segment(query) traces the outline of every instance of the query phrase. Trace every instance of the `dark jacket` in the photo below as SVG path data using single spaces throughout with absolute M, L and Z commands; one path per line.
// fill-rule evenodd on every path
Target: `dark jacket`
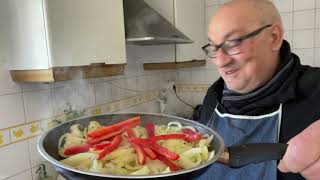
M 283 104 L 282 111 L 282 115 L 279 141 L 282 143 L 286 143 L 293 137 L 299 133 L 320 117 L 320 68 L 316 68 L 302 65 L 300 63 L 299 57 L 292 53 L 291 52 L 289 44 L 285 41 L 281 47 L 280 56 L 284 65 L 293 60 L 293 65 L 278 82 L 265 93 L 258 98 L 254 98 L 244 101 L 239 101 L 233 104 L 235 108 L 231 108 L 229 104 L 227 109 L 221 102 L 222 95 L 224 88 L 224 82 L 222 78 L 216 81 L 208 90 L 204 100 L 203 104 L 200 108 L 199 118 L 199 122 L 206 123 L 209 119 L 216 106 L 223 113 L 228 113 L 242 115 L 260 115 L 269 113 L 275 111 L 281 102 Z M 304 179 L 300 174 L 284 173 L 278 172 L 278 180 L 289 180 Z

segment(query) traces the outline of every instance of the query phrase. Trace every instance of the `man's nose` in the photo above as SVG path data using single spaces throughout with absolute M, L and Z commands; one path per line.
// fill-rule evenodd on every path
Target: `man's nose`
M 228 55 L 220 48 L 216 53 L 216 58 L 213 59 L 213 61 L 217 67 L 218 68 L 220 68 L 226 66 L 232 62 L 232 57 Z

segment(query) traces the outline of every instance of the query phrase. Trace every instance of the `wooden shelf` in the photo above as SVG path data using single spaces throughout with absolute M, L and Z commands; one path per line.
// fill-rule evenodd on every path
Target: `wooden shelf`
M 157 70 L 174 69 L 179 69 L 190 68 L 197 67 L 206 66 L 206 60 L 194 60 L 190 61 L 180 62 L 175 62 L 157 63 L 145 63 L 143 64 L 144 70 Z
M 11 76 L 13 81 L 19 82 L 42 83 L 48 83 L 53 82 L 70 80 L 83 79 L 103 77 L 120 75 L 124 75 L 125 64 L 114 64 L 110 65 L 102 64 L 95 65 L 82 66 L 68 67 L 55 67 L 51 69 L 28 70 L 10 70 Z

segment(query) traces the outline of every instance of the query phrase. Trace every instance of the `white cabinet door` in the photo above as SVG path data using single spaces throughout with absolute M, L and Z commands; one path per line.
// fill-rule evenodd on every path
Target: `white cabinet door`
M 192 40 L 195 42 L 191 44 L 180 44 L 176 46 L 176 62 L 195 60 L 202 60 L 206 58 L 201 48 L 205 43 L 206 32 L 205 27 L 206 27 L 205 22 L 205 0 L 175 0 L 175 23 L 176 27 Z
M 10 62 L 12 66 L 12 69 L 49 69 L 48 59 L 48 55 L 45 28 L 43 16 L 43 11 L 42 0 L 1 0 L 0 6 L 9 9 L 6 13 L 7 17 L 6 20 L 9 25 L 9 29 L 8 34 L 10 42 L 8 49 L 10 56 Z
M 125 41 L 123 9 L 123 5 L 121 0 L 45 0 L 45 6 L 46 22 L 49 46 L 50 61 L 52 67 L 67 66 L 74 66 L 89 65 L 93 63 L 119 64 L 126 62 Z

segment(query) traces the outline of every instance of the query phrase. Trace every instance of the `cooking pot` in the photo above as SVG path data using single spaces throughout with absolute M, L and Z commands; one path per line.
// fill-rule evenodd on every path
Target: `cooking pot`
M 67 179 L 73 179 L 80 180 L 88 179 L 92 180 L 109 179 L 147 179 L 151 178 L 172 179 L 183 179 L 185 180 L 194 175 L 205 172 L 206 167 L 210 166 L 212 163 L 217 162 L 222 163 L 234 168 L 238 168 L 253 163 L 258 163 L 270 160 L 278 160 L 282 158 L 286 150 L 287 146 L 286 144 L 275 143 L 249 144 L 234 146 L 225 148 L 223 140 L 218 133 L 206 126 L 195 121 L 173 116 L 156 114 L 140 113 L 119 113 L 115 114 L 108 114 L 88 117 L 84 117 L 63 123 L 42 134 L 38 141 L 37 146 L 39 153 L 48 161 L 53 164 L 55 170 Z M 205 163 L 190 169 L 186 169 L 168 173 L 151 175 L 118 175 L 104 174 L 92 172 L 82 171 L 66 165 L 65 165 L 59 161 L 63 159 L 58 153 L 58 139 L 64 134 L 70 131 L 70 125 L 79 124 L 86 126 L 88 125 L 90 121 L 97 121 L 103 125 L 109 125 L 117 123 L 135 116 L 141 116 L 141 125 L 145 126 L 149 121 L 156 125 L 166 125 L 170 122 L 175 121 L 180 123 L 185 126 L 193 126 L 199 133 L 204 134 L 213 135 L 213 139 L 208 150 L 216 152 L 215 153 L 214 157 Z

